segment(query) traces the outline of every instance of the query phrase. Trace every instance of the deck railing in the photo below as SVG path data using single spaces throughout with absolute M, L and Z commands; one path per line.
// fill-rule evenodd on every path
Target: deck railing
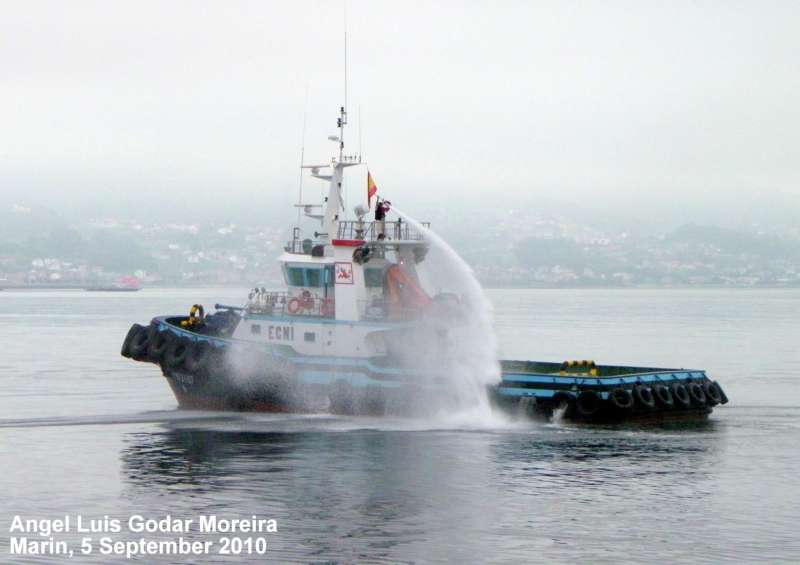
M 256 289 L 249 294 L 246 309 L 248 313 L 279 316 L 287 314 L 297 316 L 325 317 L 330 318 L 335 317 L 335 301 L 330 298 L 319 298 L 312 296 L 293 296 L 289 293 L 284 291 L 263 291 Z
M 314 248 L 323 245 L 321 241 L 308 238 L 303 239 L 295 238 L 296 239 L 289 240 L 284 247 L 284 250 L 290 253 L 297 254 L 312 255 Z
M 319 240 L 308 238 L 301 238 L 301 232 L 299 227 L 293 228 L 292 239 L 288 241 L 284 248 L 285 251 L 293 254 L 314 255 L 315 247 L 322 256 L 324 247 L 324 243 Z M 314 233 L 315 237 L 325 234 Z
M 399 221 L 385 221 L 387 222 L 373 221 L 365 222 L 349 221 L 339 221 L 337 239 L 352 240 L 377 241 L 380 235 L 384 234 L 385 238 L 390 240 L 421 241 L 425 238 L 422 231 L 407 222 Z M 430 229 L 430 222 L 424 222 L 420 224 L 426 229 Z

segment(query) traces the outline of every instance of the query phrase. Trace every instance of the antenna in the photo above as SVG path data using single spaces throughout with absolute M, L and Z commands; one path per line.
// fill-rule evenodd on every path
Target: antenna
M 345 0 L 344 5 L 344 107 L 346 112 L 348 98 L 348 69 L 347 46 L 347 4 L 346 0 Z
M 358 155 L 359 163 L 361 162 L 363 153 L 362 152 L 362 130 L 361 111 L 361 107 L 359 103 L 358 110 L 358 124 L 359 142 L 359 146 Z
M 344 127 L 347 123 L 347 104 L 348 92 L 347 83 L 348 79 L 347 44 L 347 4 L 345 0 L 344 7 L 344 104 L 340 109 L 340 117 L 337 121 L 337 124 L 340 131 L 339 140 L 339 162 L 342 162 L 344 153 Z
M 303 115 L 303 123 L 301 139 L 300 169 L 298 195 L 298 204 L 303 204 L 303 178 L 304 152 L 307 116 L 308 95 L 309 91 L 308 86 L 306 86 L 305 95 Z M 298 205 L 297 225 L 299 229 L 301 218 L 301 209 Z

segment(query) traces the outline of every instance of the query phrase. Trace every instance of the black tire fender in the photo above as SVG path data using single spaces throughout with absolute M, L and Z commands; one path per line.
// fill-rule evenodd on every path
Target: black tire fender
M 616 408 L 622 410 L 628 410 L 632 408 L 634 404 L 634 400 L 630 390 L 622 388 L 614 388 L 609 394 L 608 401 Z
M 637 403 L 638 404 L 646 408 L 651 409 L 655 408 L 655 400 L 652 389 L 643 385 L 636 385 L 633 390 L 633 395 Z
M 144 360 L 146 357 L 149 344 L 149 340 L 148 336 L 149 332 L 149 326 L 147 327 L 141 327 L 133 336 L 130 341 L 129 350 L 131 357 L 136 360 Z
M 582 417 L 590 417 L 595 415 L 599 411 L 602 406 L 602 400 L 600 396 L 597 392 L 589 390 L 584 390 L 579 393 L 575 404 L 578 415 Z
M 719 385 L 713 381 L 708 381 L 703 384 L 703 388 L 707 399 L 708 404 L 711 406 L 716 406 L 722 402 L 722 396 Z
M 653 393 L 656 400 L 658 404 L 666 408 L 672 408 L 675 404 L 672 393 L 668 387 L 662 384 L 658 384 L 653 387 Z
M 671 387 L 671 389 L 676 406 L 684 408 L 689 408 L 691 405 L 691 399 L 688 392 L 687 388 L 681 382 L 675 382 Z
M 163 362 L 169 367 L 175 369 L 180 368 L 183 364 L 188 354 L 191 344 L 190 340 L 183 338 L 171 339 L 163 358 Z
M 159 363 L 169 346 L 170 342 L 170 334 L 169 330 L 161 331 L 158 330 L 157 326 L 151 326 L 151 330 L 149 331 L 147 356 L 153 363 Z
M 707 401 L 706 395 L 702 387 L 699 383 L 695 382 L 690 382 L 687 387 L 692 404 L 699 407 L 705 406 Z
M 133 338 L 141 329 L 144 329 L 144 327 L 137 323 L 133 323 L 129 329 L 123 342 L 120 353 L 123 357 L 130 358 L 131 356 L 130 349 L 130 345 Z
M 568 418 L 573 414 L 575 407 L 575 398 L 570 394 L 559 392 L 554 395 L 552 405 L 553 410 L 564 409 L 564 416 Z
M 721 397 L 721 404 L 726 404 L 730 401 L 729 400 L 725 392 L 721 386 L 717 381 L 714 381 L 720 393 Z

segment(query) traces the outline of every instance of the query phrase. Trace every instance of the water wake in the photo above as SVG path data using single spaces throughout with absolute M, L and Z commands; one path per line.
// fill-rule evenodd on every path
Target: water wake
M 0 419 L 0 428 L 22 428 L 45 427 L 129 425 L 133 424 L 150 424 L 201 423 L 234 421 L 241 418 L 236 414 L 205 411 L 194 411 L 170 410 L 168 411 L 156 411 L 140 413 L 120 414 L 86 415 L 63 417 L 49 417 L 14 419 Z

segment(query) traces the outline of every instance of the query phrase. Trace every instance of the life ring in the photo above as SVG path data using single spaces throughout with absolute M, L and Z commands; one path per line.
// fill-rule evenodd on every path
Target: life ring
M 714 406 L 722 402 L 722 397 L 719 385 L 713 381 L 709 381 L 704 383 L 703 388 L 705 393 L 708 400 L 708 405 Z
M 335 303 L 333 299 L 329 298 L 326 298 L 321 301 L 320 308 L 320 314 L 324 317 L 329 317 L 334 315 L 335 311 Z
M 688 390 L 692 403 L 700 407 L 705 406 L 707 398 L 702 386 L 696 382 L 692 382 L 688 384 Z
M 139 324 L 134 323 L 129 329 L 123 342 L 121 349 L 121 355 L 124 357 L 129 358 L 131 357 L 130 346 L 133 339 L 136 334 L 144 327 Z
M 287 310 L 290 314 L 294 314 L 298 313 L 301 308 L 301 303 L 298 298 L 294 297 L 295 298 L 290 299 L 287 305 Z
M 691 406 L 691 399 L 688 392 L 686 387 L 683 384 L 678 382 L 679 383 L 674 383 L 671 387 L 671 392 L 673 393 L 673 397 L 676 403 L 677 404 L 684 408 L 687 408 Z
M 586 418 L 593 416 L 599 411 L 602 405 L 601 398 L 598 393 L 594 391 L 587 390 L 579 393 L 575 404 L 576 410 L 579 416 Z
M 183 364 L 188 354 L 190 348 L 191 342 L 185 339 L 175 339 L 170 341 L 170 343 L 164 355 L 163 360 L 165 364 L 171 368 L 177 369 Z
M 652 390 L 648 387 L 641 385 L 636 385 L 633 390 L 634 397 L 637 402 L 646 408 L 651 409 L 655 407 L 655 399 Z
M 673 396 L 669 388 L 662 384 L 657 384 L 653 389 L 654 396 L 656 401 L 662 406 L 666 408 L 672 408 L 674 405 L 674 401 Z
M 627 410 L 633 407 L 634 400 L 630 390 L 622 388 L 615 388 L 609 395 L 609 400 L 614 407 L 621 410 Z

